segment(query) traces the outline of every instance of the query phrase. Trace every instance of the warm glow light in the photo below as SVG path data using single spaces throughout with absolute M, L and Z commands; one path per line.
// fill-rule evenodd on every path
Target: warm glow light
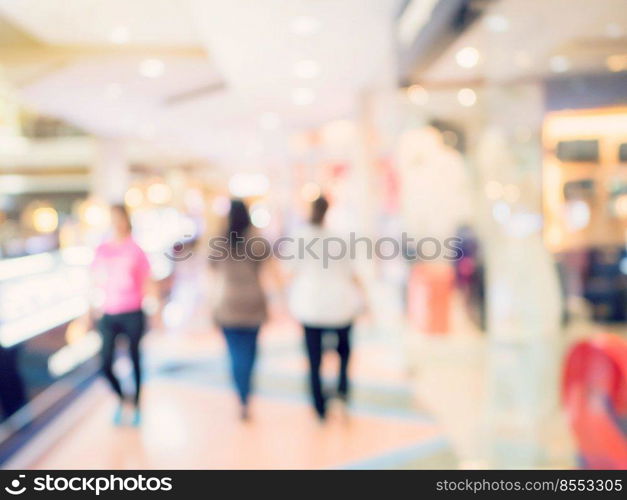
M 597 134 L 622 134 L 627 127 L 627 107 L 623 107 L 607 112 L 600 111 L 593 114 L 587 114 L 579 115 L 565 112 L 550 114 L 545 121 L 544 128 L 547 134 L 553 137 Z
M 292 91 L 292 95 L 291 95 L 293 103 L 299 106 L 304 106 L 309 105 L 313 103 L 315 99 L 315 94 L 313 90 L 309 88 L 297 88 Z
M 33 211 L 33 226 L 36 231 L 43 233 L 50 233 L 56 230 L 58 226 L 58 215 L 56 210 L 51 207 L 39 207 Z
M 128 189 L 125 195 L 125 204 L 131 208 L 136 208 L 140 206 L 144 200 L 144 196 L 142 190 L 137 187 L 132 187 Z
M 293 68 L 293 73 L 297 78 L 306 79 L 310 79 L 314 78 L 319 75 L 320 70 L 320 66 L 316 61 L 312 60 L 301 60 L 296 63 Z
M 319 185 L 313 182 L 305 183 L 301 189 L 301 195 L 304 201 L 311 202 L 317 199 L 320 195 L 321 191 Z
M 428 92 L 421 86 L 416 84 L 407 88 L 407 95 L 411 102 L 417 105 L 422 106 L 428 103 L 429 97 Z
M 147 197 L 150 202 L 154 204 L 163 204 L 167 203 L 171 200 L 172 194 L 171 188 L 166 184 L 162 182 L 156 182 L 147 187 Z
M 461 88 L 457 94 L 458 101 L 462 106 L 467 107 L 471 107 L 476 103 L 477 99 L 476 93 L 472 89 L 468 88 Z
M 480 53 L 476 48 L 472 47 L 464 47 L 457 52 L 455 58 L 458 65 L 463 68 L 471 68 L 477 65 L 480 59 Z
M 627 194 L 621 194 L 615 201 L 615 211 L 617 215 L 621 218 L 627 218 Z
M 618 54 L 609 56 L 606 60 L 606 64 L 609 70 L 613 72 L 619 72 L 627 70 L 627 54 Z
M 251 208 L 251 223 L 256 227 L 261 229 L 267 227 L 270 223 L 271 219 L 271 215 L 268 209 L 263 206 L 259 205 L 254 205 Z
M 142 61 L 139 66 L 139 73 L 143 76 L 147 78 L 158 78 L 164 73 L 165 69 L 165 65 L 163 61 L 159 59 L 153 58 L 149 58 Z
M 88 225 L 92 227 L 104 227 L 108 223 L 109 219 L 109 213 L 107 209 L 103 206 L 97 203 L 91 202 L 88 201 L 81 214 L 81 219 Z
M 67 344 L 73 344 L 79 341 L 87 334 L 88 330 L 86 321 L 82 318 L 77 318 L 69 323 L 66 329 L 65 336 Z

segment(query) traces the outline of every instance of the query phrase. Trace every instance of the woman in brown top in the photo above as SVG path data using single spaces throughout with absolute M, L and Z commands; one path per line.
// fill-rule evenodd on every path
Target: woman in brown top
M 241 200 L 232 200 L 229 214 L 226 234 L 221 246 L 214 245 L 210 258 L 221 279 L 221 286 L 215 310 L 215 319 L 224 332 L 230 357 L 232 377 L 238 393 L 241 405 L 241 419 L 247 419 L 249 398 L 252 385 L 251 380 L 256 357 L 258 332 L 267 315 L 266 299 L 261 283 L 260 274 L 263 263 L 270 255 L 269 245 L 265 240 L 255 237 L 247 208 Z

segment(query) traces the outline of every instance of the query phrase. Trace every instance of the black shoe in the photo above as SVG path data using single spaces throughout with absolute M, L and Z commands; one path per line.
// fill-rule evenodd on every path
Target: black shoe
M 315 408 L 316 414 L 319 420 L 322 422 L 326 421 L 326 404 L 325 407 L 317 407 Z

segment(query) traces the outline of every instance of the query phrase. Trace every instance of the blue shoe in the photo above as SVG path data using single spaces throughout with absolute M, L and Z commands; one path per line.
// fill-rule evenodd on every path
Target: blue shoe
M 116 426 L 121 426 L 122 424 L 123 412 L 123 408 L 122 404 L 119 404 L 116 409 L 113 415 L 113 425 Z
M 133 417 L 131 423 L 132 427 L 136 427 L 140 426 L 141 422 L 141 413 L 140 411 L 137 407 L 134 411 Z

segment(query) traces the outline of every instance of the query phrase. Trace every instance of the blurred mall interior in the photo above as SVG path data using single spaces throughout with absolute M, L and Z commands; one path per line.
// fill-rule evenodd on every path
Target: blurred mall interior
M 0 466 L 8 468 L 555 468 L 588 467 L 627 468 L 627 5 L 624 0 L 257 0 L 0 0 Z M 429 250 L 364 258 L 357 267 L 365 288 L 364 311 L 352 329 L 352 396 L 347 413 L 334 401 L 321 425 L 310 407 L 302 328 L 285 307 L 282 289 L 270 292 L 270 316 L 262 328 L 251 420 L 240 422 L 229 376 L 225 343 L 211 312 L 216 283 L 207 260 L 209 238 L 221 233 L 232 196 L 246 201 L 256 230 L 271 241 L 297 230 L 306 219 L 308 204 L 323 193 L 332 201 L 327 223 L 339 233 L 398 242 L 403 234 L 435 246 L 453 236 L 461 241 L 462 258 L 447 261 Z M 135 239 L 148 256 L 158 293 L 143 304 L 150 324 L 142 343 L 145 386 L 141 426 L 112 426 L 111 415 L 117 402 L 99 372 L 100 333 L 80 320 L 90 308 L 90 267 L 96 246 L 107 236 L 111 203 L 124 203 L 131 214 Z M 331 347 L 323 361 L 323 379 L 331 383 L 338 363 Z M 123 377 L 132 369 L 122 346 L 114 368 Z

